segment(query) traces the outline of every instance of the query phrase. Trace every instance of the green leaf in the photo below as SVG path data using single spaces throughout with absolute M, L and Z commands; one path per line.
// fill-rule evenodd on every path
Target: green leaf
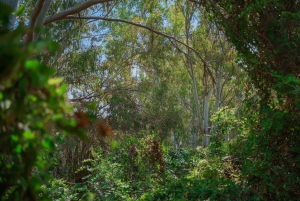
M 30 140 L 35 138 L 35 134 L 29 131 L 25 131 L 23 134 L 23 135 L 26 139 Z
M 39 68 L 40 64 L 38 60 L 26 60 L 25 63 L 25 68 L 27 69 L 31 69 L 35 70 Z
M 57 95 L 61 96 L 62 95 L 66 92 L 67 86 L 68 85 L 64 84 L 62 85 L 58 88 L 55 90 L 57 94 Z
M 64 80 L 61 78 L 51 78 L 48 80 L 48 84 L 50 85 L 54 85 L 59 84 Z
M 13 14 L 17 16 L 21 16 L 19 15 L 23 14 L 23 12 L 25 8 L 25 6 L 23 5 L 19 7 Z
M 14 151 L 17 153 L 21 153 L 22 152 L 22 148 L 20 144 L 19 144 L 15 147 Z
M 43 143 L 43 147 L 49 150 L 52 150 L 54 148 L 54 144 L 52 140 L 48 139 L 46 139 Z
M 52 120 L 55 121 L 59 120 L 63 118 L 63 114 L 56 114 L 52 116 Z
M 28 96 L 29 100 L 33 101 L 33 102 L 37 101 L 37 97 L 33 95 L 29 94 Z
M 4 99 L 3 98 L 3 94 L 0 90 L 0 100 Z
M 110 146 L 113 148 L 117 148 L 119 146 L 118 142 L 114 140 L 115 141 L 110 142 Z
M 18 137 L 17 135 L 11 135 L 12 140 L 16 142 L 17 142 L 19 138 Z
M 5 166 L 9 169 L 12 168 L 12 164 L 8 164 Z
M 37 121 L 36 123 L 36 127 L 42 129 L 44 126 L 44 122 L 40 121 Z
M 87 108 L 90 110 L 95 110 L 97 108 L 98 104 L 98 102 L 96 101 L 92 101 L 92 102 L 88 104 Z
M 70 120 L 70 125 L 74 127 L 76 126 L 76 121 L 73 119 Z

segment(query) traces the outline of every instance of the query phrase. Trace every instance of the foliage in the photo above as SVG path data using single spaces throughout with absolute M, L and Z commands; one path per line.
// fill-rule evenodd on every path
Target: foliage
M 159 186 L 157 186 L 149 192 L 145 192 L 138 200 L 210 200 L 244 200 L 243 197 L 245 198 L 246 190 L 241 187 L 236 177 L 239 174 L 231 168 L 231 161 L 229 157 L 225 157 L 221 161 L 219 157 L 214 157 L 206 158 L 206 150 L 200 150 L 196 151 L 181 150 L 178 154 L 183 151 L 190 155 L 190 159 L 193 158 L 198 160 L 194 160 L 193 165 L 188 167 L 188 171 L 178 177 L 172 174 L 166 175 L 166 178 L 161 181 Z M 172 163 L 176 163 L 182 164 L 182 161 L 172 160 Z M 174 166 L 167 166 L 167 169 L 174 170 Z
M 78 185 L 86 189 L 80 192 L 79 191 L 77 197 L 86 198 L 89 192 L 95 196 L 94 200 L 135 200 L 143 193 L 157 185 L 156 183 L 161 180 L 165 167 L 163 151 L 157 140 L 149 138 L 139 139 L 132 137 L 125 143 L 115 147 L 112 151 L 109 152 L 102 148 L 96 148 L 93 153 L 93 155 L 90 159 L 86 159 L 82 167 L 81 167 L 76 171 L 78 172 L 86 170 L 90 173 L 84 177 L 81 183 L 72 183 L 66 186 L 63 186 L 64 192 L 62 195 L 68 195 L 68 190 Z M 57 192 L 56 195 L 61 192 L 57 187 L 53 186 L 51 190 Z
M 24 40 L 30 31 L 22 24 L 28 22 L 38 3 L 31 1 L 21 1 L 22 6 L 16 13 L 19 24 L 12 30 L 7 29 L 9 10 L 0 4 L 0 135 L 0 191 L 2 200 L 49 200 L 48 193 L 53 200 L 297 200 L 299 195 L 300 149 L 299 127 L 300 115 L 300 78 L 299 1 L 257 0 L 234 1 L 230 0 L 208 0 L 173 1 L 141 0 L 112 1 L 85 9 L 79 13 L 48 25 L 44 31 L 35 31 L 39 39 L 29 43 Z M 47 15 L 51 15 L 87 1 L 52 1 Z M 94 15 L 128 20 L 126 23 L 90 20 Z M 197 147 L 199 133 L 210 136 L 210 144 L 205 148 Z M 84 141 L 78 138 L 71 138 L 66 134 L 75 133 L 83 138 L 82 127 L 86 128 L 88 140 Z M 107 123 L 112 125 L 115 135 L 112 139 L 104 138 L 114 133 Z M 66 104 L 66 93 L 75 108 Z M 61 51 L 55 51 L 58 45 L 46 38 L 59 42 Z M 75 120 L 70 119 L 74 110 Z M 137 28 L 133 23 L 142 25 Z
M 179 150 L 172 151 L 174 150 L 169 150 L 165 158 L 167 171 L 168 173 L 169 174 L 176 178 L 184 177 L 189 173 L 190 169 L 194 167 L 195 164 L 194 164 L 197 159 L 191 151 L 184 149 L 179 149 Z
M 66 102 L 65 91 L 66 93 L 66 85 L 61 83 L 62 79 L 52 77 L 54 70 L 35 59 L 35 55 L 39 54 L 43 51 L 52 54 L 58 45 L 48 40 L 41 40 L 30 43 L 27 43 L 21 40 L 23 34 L 26 30 L 21 23 L 15 30 L 7 30 L 8 16 L 10 8 L 1 3 L 0 12 L 2 25 L 0 28 L 0 58 L 1 62 L 0 99 L 0 126 L 1 137 L 0 146 L 0 192 L 1 200 L 49 200 L 47 192 L 41 187 L 47 184 L 49 177 L 47 169 L 51 163 L 52 155 L 55 149 L 53 137 L 50 135 L 52 127 L 55 125 L 61 133 L 76 133 L 83 137 L 83 133 L 76 125 L 75 120 L 65 118 L 72 114 L 72 108 Z
M 299 19 L 300 1 L 276 1 L 252 0 L 239 2 L 218 0 L 211 4 L 202 3 L 215 19 L 239 52 L 241 64 L 247 72 L 258 96 L 255 100 L 248 95 L 246 102 L 246 111 L 250 114 L 247 118 L 247 124 L 251 126 L 248 136 L 239 140 L 235 154 L 241 164 L 242 176 L 254 195 L 260 195 L 262 200 L 297 200 L 299 195 L 299 172 L 299 139 L 299 93 L 299 67 L 300 55 L 298 50 L 300 46 L 299 33 L 300 23 Z M 245 87 L 248 92 L 251 87 L 248 83 Z M 293 82 L 293 87 L 289 84 Z
M 217 111 L 212 117 L 211 119 L 214 124 L 213 133 L 212 131 L 211 138 L 211 144 L 210 142 L 208 151 L 210 156 L 214 157 L 218 156 L 220 157 L 224 157 L 228 152 L 228 143 L 230 140 L 232 141 L 239 137 L 245 136 L 249 132 L 246 124 L 246 120 L 242 118 L 238 119 L 237 114 L 238 110 L 235 108 L 230 108 L 226 106 Z
M 240 190 L 231 180 L 217 179 L 204 180 L 198 179 L 181 179 L 179 180 L 167 181 L 169 182 L 167 186 L 161 186 L 153 191 L 145 194 L 139 200 L 147 201 L 172 200 L 242 200 L 240 194 Z
M 159 160 L 152 167 L 151 156 L 147 153 L 153 153 L 154 150 L 150 151 L 149 146 L 151 147 L 153 142 L 150 138 L 139 139 L 132 137 L 127 140 L 127 143 L 119 144 L 114 150 L 110 152 L 100 149 L 94 151 L 93 158 L 86 160 L 86 164 L 79 171 L 86 169 L 91 173 L 85 177 L 81 185 L 86 187 L 84 192 L 80 195 L 83 199 L 89 192 L 94 194 L 94 200 L 205 200 L 209 199 L 214 200 L 245 200 L 249 190 L 242 187 L 238 178 L 239 170 L 233 168 L 233 160 L 230 156 L 222 157 L 214 157 L 206 158 L 207 154 L 210 150 L 199 149 L 198 151 L 193 150 L 181 149 L 177 151 L 168 150 L 167 147 L 162 148 L 165 165 L 164 173 L 159 170 L 161 166 Z M 67 189 L 71 189 L 72 185 L 68 185 Z
M 52 200 L 58 201 L 69 200 L 78 200 L 78 193 L 67 185 L 67 184 L 64 180 L 60 179 L 54 179 L 49 182 L 50 183 L 47 188 L 49 189 L 47 189 L 50 193 L 50 197 L 51 195 Z

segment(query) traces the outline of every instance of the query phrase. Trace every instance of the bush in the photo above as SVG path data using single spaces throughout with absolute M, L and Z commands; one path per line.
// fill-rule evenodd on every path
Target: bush
M 0 144 L 0 192 L 1 200 L 28 200 L 32 201 L 37 200 L 49 200 L 47 190 L 41 186 L 47 183 L 50 177 L 47 170 L 49 166 L 54 149 L 54 141 L 49 129 L 53 124 L 63 133 L 76 133 L 82 136 L 84 135 L 76 126 L 75 120 L 64 118 L 71 115 L 73 109 L 66 102 L 65 91 L 66 93 L 66 85 L 60 85 L 61 79 L 52 77 L 54 70 L 34 59 L 34 56 L 45 50 L 51 55 L 58 45 L 48 40 L 43 40 L 27 43 L 21 40 L 23 33 L 27 31 L 21 24 L 14 30 L 8 30 L 7 25 L 10 8 L 3 4 L 0 5 L 0 22 L 3 24 L 0 28 L 0 122 L 0 133 L 1 137 Z

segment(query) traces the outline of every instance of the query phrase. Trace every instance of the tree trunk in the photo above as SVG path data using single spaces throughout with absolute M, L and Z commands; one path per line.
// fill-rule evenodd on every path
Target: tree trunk
M 204 132 L 202 144 L 203 144 L 203 147 L 206 147 L 209 143 L 209 136 L 206 135 L 209 134 L 209 129 L 208 125 L 209 119 L 209 102 L 213 91 L 213 87 L 211 87 L 210 90 L 205 92 L 204 103 L 204 115 L 203 128 Z
M 202 121 L 200 106 L 198 96 L 197 86 L 196 79 L 194 73 L 193 64 L 191 58 L 190 50 L 191 49 L 187 48 L 187 53 L 186 55 L 188 68 L 190 71 L 190 75 L 192 80 L 193 90 L 196 108 L 197 118 L 197 129 L 196 133 L 193 133 L 192 139 L 195 141 L 191 144 L 193 144 L 193 148 L 196 148 L 198 145 L 198 138 L 199 134 L 202 129 L 201 123 Z M 186 13 L 185 20 L 185 24 L 186 40 L 186 44 L 189 45 L 189 41 L 190 23 L 192 15 L 188 16 L 190 14 Z
M 216 72 L 216 95 L 215 93 L 216 99 L 215 106 L 214 110 L 216 113 L 221 106 L 221 100 L 222 91 L 221 87 L 222 89 L 221 83 L 222 85 L 221 74 L 220 76 L 221 72 Z
M 221 103 L 222 97 L 222 78 L 221 76 L 222 72 L 220 71 L 218 72 L 219 69 L 217 68 L 215 73 L 216 75 L 216 88 L 215 97 L 216 99 L 214 109 L 214 113 L 215 113 L 220 109 L 218 108 L 222 107 Z M 213 124 L 211 124 L 211 133 L 215 133 L 214 132 L 216 129 L 217 125 Z
M 43 25 L 48 11 L 51 4 L 51 1 L 53 0 L 45 0 L 45 2 L 41 11 L 38 17 L 36 22 L 36 26 L 41 26 Z

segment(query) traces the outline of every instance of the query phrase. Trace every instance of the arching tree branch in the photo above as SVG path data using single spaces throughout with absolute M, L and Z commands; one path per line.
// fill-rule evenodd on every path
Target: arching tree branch
M 146 29 L 158 35 L 164 36 L 165 37 L 171 41 L 174 42 L 176 42 L 186 47 L 194 52 L 200 59 L 206 66 L 207 64 L 207 62 L 203 59 L 198 51 L 194 48 L 179 40 L 172 36 L 166 34 L 162 32 L 156 30 L 147 26 L 136 23 L 129 21 L 121 19 L 113 18 L 102 17 L 90 16 L 82 16 L 80 17 L 72 15 L 70 16 L 71 15 L 67 16 L 59 20 L 70 19 L 78 19 L 97 20 L 102 20 L 107 21 L 120 22 L 132 25 Z
M 55 21 L 61 20 L 65 18 L 66 16 L 75 14 L 81 12 L 81 11 L 86 9 L 92 6 L 97 4 L 109 2 L 113 1 L 115 0 L 89 0 L 77 6 L 67 9 L 63 11 L 47 17 L 45 18 L 44 25 L 46 25 Z

